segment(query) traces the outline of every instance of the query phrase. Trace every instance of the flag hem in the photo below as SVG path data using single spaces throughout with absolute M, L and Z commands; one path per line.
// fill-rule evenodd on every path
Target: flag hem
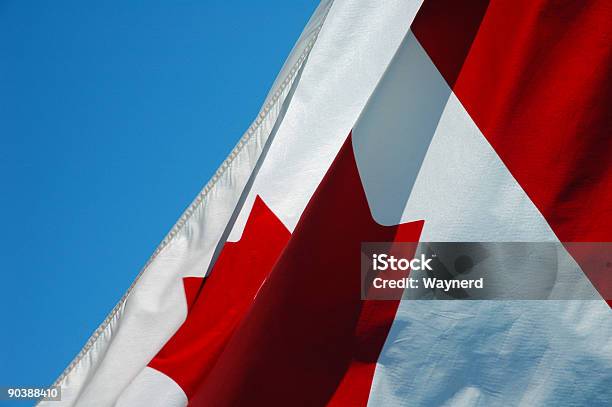
M 279 102 L 284 101 L 283 94 L 293 82 L 297 74 L 309 55 L 317 39 L 329 11 L 335 0 L 330 0 L 322 14 L 321 20 L 312 31 L 300 55 L 275 91 L 270 99 L 266 101 L 254 120 L 239 140 L 230 153 L 218 168 L 214 174 L 183 213 L 154 251 L 125 293 L 103 321 L 93 333 L 76 356 L 53 383 L 52 387 L 60 386 L 63 382 L 94 346 L 99 338 L 109 327 L 111 323 L 118 315 L 137 282 L 157 256 L 170 244 L 203 202 L 205 198 L 221 177 L 230 167 L 233 161 L 255 134 L 273 109 Z

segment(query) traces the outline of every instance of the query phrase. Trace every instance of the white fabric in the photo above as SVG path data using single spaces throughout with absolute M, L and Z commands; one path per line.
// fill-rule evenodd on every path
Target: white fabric
M 164 374 L 152 368 L 146 367 L 141 372 L 121 395 L 115 406 L 118 407 L 131 407 L 136 406 L 159 407 L 186 406 L 188 401 L 185 394 L 176 382 Z

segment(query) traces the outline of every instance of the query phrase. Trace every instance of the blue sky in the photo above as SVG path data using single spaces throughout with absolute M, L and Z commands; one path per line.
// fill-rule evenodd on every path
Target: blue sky
M 48 385 L 66 366 L 127 289 L 153 250 L 220 164 L 254 118 L 281 65 L 318 2 L 313 0 L 215 1 L 148 1 L 111 2 L 2 0 L 0 4 L 0 198 L 0 267 L 2 274 L 0 309 L 3 329 L 0 338 L 0 385 Z

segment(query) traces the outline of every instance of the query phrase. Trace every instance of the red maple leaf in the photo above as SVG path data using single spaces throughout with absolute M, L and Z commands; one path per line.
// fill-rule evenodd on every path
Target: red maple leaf
M 369 241 L 418 241 L 423 221 L 393 226 L 381 226 L 372 218 L 358 173 L 349 137 L 307 206 L 292 236 L 261 199 L 257 197 L 240 241 L 226 243 L 208 278 L 184 278 L 188 311 L 187 320 L 148 365 L 170 377 L 185 391 L 191 405 L 322 405 L 327 404 L 366 405 L 376 363 L 397 310 L 398 301 L 361 301 L 360 244 Z
M 184 283 L 188 312 L 186 320 L 173 336 L 148 365 L 170 377 L 184 390 L 189 399 L 198 384 L 207 376 L 237 325 L 243 317 L 276 260 L 290 237 L 290 233 L 260 198 L 256 197 L 254 204 L 244 229 L 241 239 L 237 242 L 226 242 L 209 276 L 205 278 L 193 277 L 184 278 Z
M 275 406 L 366 405 L 376 363 L 396 313 L 398 301 L 361 301 L 360 256 L 362 242 L 418 241 L 423 221 L 393 226 L 380 226 L 372 217 L 355 162 L 352 143 L 349 137 L 304 211 L 289 241 L 241 322 L 230 338 L 214 367 L 190 399 L 190 406 L 269 405 Z

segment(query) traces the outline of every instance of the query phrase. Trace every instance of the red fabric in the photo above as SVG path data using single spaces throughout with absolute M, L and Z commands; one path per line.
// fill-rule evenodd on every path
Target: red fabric
M 289 242 L 240 326 L 230 340 L 210 374 L 190 401 L 191 406 L 267 405 L 280 406 L 313 406 L 329 403 L 343 405 L 366 405 L 375 365 L 395 315 L 398 301 L 370 302 L 360 300 L 360 244 L 365 241 L 394 241 L 401 233 L 401 238 L 417 242 L 423 222 L 388 227 L 378 225 L 372 218 L 357 170 L 349 137 L 304 212 Z
M 223 349 L 252 302 L 255 295 L 290 237 L 290 233 L 258 196 L 255 201 L 241 238 L 238 242 L 226 242 L 209 276 L 205 279 L 192 277 L 184 279 L 188 311 L 186 320 L 179 329 L 148 365 L 169 376 L 181 387 L 188 397 L 192 396 L 197 386 L 209 373 Z

